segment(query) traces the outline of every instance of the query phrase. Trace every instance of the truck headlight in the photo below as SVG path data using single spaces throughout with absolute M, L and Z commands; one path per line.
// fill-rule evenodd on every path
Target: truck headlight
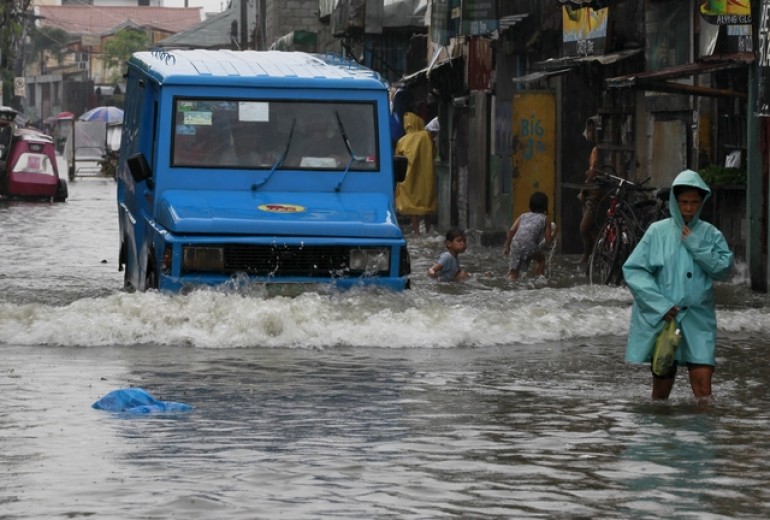
M 183 248 L 183 270 L 188 271 L 220 272 L 224 270 L 224 249 L 221 247 L 208 247 L 188 246 Z
M 351 249 L 350 254 L 349 267 L 352 272 L 361 272 L 369 274 L 380 273 L 388 273 L 390 268 L 390 248 L 372 248 L 370 249 Z

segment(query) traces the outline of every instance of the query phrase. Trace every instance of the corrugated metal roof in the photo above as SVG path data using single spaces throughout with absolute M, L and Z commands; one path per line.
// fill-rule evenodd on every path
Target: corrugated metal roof
M 125 7 L 81 5 L 57 6 L 41 6 L 34 7 L 36 15 L 40 17 L 40 26 L 52 27 L 61 29 L 72 35 L 91 34 L 99 35 L 106 34 L 116 27 L 129 22 L 137 26 L 154 28 L 173 33 L 181 32 L 201 22 L 203 18 L 203 11 L 201 7 L 189 8 L 174 8 L 139 6 Z
M 233 43 L 231 35 L 232 23 L 240 20 L 239 10 L 235 10 L 232 6 L 224 11 L 208 18 L 204 21 L 158 42 L 158 47 L 169 48 L 207 48 L 211 49 L 222 48 L 231 48 Z
M 608 87 L 613 87 L 617 88 L 630 87 L 646 82 L 676 79 L 733 68 L 743 67 L 754 61 L 753 53 L 741 53 L 736 55 L 725 55 L 717 57 L 710 57 L 701 61 L 670 67 L 655 71 L 643 71 L 613 78 L 609 78 L 605 80 Z
M 535 66 L 539 67 L 545 70 L 558 70 L 570 67 L 576 67 L 584 63 L 597 62 L 603 65 L 611 64 L 631 57 L 641 53 L 643 49 L 634 48 L 611 53 L 582 56 L 574 56 L 559 58 L 553 58 L 535 63 Z
M 556 76 L 562 75 L 567 73 L 571 71 L 571 68 L 567 68 L 565 69 L 561 69 L 545 71 L 539 71 L 535 72 L 525 75 L 517 77 L 512 78 L 513 83 L 518 84 L 522 84 L 529 83 Z
M 518 14 L 507 16 L 500 18 L 499 23 L 499 29 L 501 32 L 511 28 L 525 19 L 529 16 L 529 13 L 521 13 L 523 14 Z
M 461 66 L 463 59 L 462 57 L 452 57 L 440 61 L 433 59 L 429 65 L 429 66 L 410 74 L 404 76 L 398 81 L 401 83 L 408 84 L 420 79 L 424 76 L 426 78 L 430 78 L 433 72 L 434 72 L 445 67 L 450 67 Z
M 752 53 L 739 53 L 731 55 L 711 56 L 700 61 L 653 71 L 640 72 L 612 78 L 605 79 L 606 85 L 611 88 L 632 88 L 642 90 L 711 97 L 735 97 L 745 99 L 749 96 L 745 90 L 736 90 L 715 88 L 706 86 L 686 84 L 668 80 L 675 80 L 703 74 L 744 67 L 753 62 L 755 58 Z

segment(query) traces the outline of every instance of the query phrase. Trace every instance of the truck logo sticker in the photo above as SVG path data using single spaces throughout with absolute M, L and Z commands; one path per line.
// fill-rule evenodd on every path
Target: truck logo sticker
M 271 204 L 265 204 L 258 206 L 259 210 L 267 212 L 280 213 L 296 213 L 303 212 L 307 209 L 305 207 L 298 205 L 288 204 L 275 203 Z

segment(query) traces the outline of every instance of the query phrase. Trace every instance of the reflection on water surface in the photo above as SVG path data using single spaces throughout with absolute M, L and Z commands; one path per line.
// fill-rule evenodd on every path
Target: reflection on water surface
M 624 288 L 585 286 L 574 257 L 556 256 L 549 279 L 510 283 L 504 276 L 506 264 L 497 248 L 470 247 L 462 262 L 475 276 L 465 284 L 436 284 L 422 275 L 444 246 L 438 235 L 411 242 L 415 289 L 406 292 L 314 290 L 290 296 L 253 287 L 175 295 L 121 293 L 117 261 L 114 186 L 110 181 L 72 182 L 67 204 L 49 205 L 0 202 L 0 231 L 6 239 L 0 253 L 0 509 L 7 518 L 266 518 L 310 519 L 327 518 L 765 518 L 768 511 L 768 403 L 767 297 L 747 291 L 744 274 L 717 289 L 720 326 L 715 406 L 704 412 L 694 408 L 686 380 L 680 378 L 669 403 L 649 403 L 649 370 L 622 362 L 631 298 Z M 145 388 L 158 398 L 186 402 L 194 406 L 192 413 L 131 418 L 92 410 L 90 404 L 111 390 L 132 385 Z

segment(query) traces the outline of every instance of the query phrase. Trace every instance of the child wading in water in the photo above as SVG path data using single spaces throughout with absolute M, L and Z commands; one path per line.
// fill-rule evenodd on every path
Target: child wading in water
M 536 264 L 535 275 L 540 276 L 544 275 L 545 269 L 545 255 L 541 243 L 544 239 L 546 245 L 552 243 L 555 224 L 547 217 L 548 197 L 543 193 L 538 191 L 531 195 L 529 203 L 530 212 L 524 213 L 518 217 L 509 230 L 504 248 L 504 256 L 510 256 L 508 277 L 512 280 L 518 279 L 522 271 L 527 272 L 530 261 L 534 260 Z
M 446 245 L 447 251 L 441 254 L 437 261 L 427 272 L 428 276 L 432 278 L 437 278 L 442 281 L 464 280 L 470 275 L 461 269 L 458 255 L 466 251 L 467 247 L 467 243 L 465 235 L 460 229 L 452 228 L 446 234 Z

